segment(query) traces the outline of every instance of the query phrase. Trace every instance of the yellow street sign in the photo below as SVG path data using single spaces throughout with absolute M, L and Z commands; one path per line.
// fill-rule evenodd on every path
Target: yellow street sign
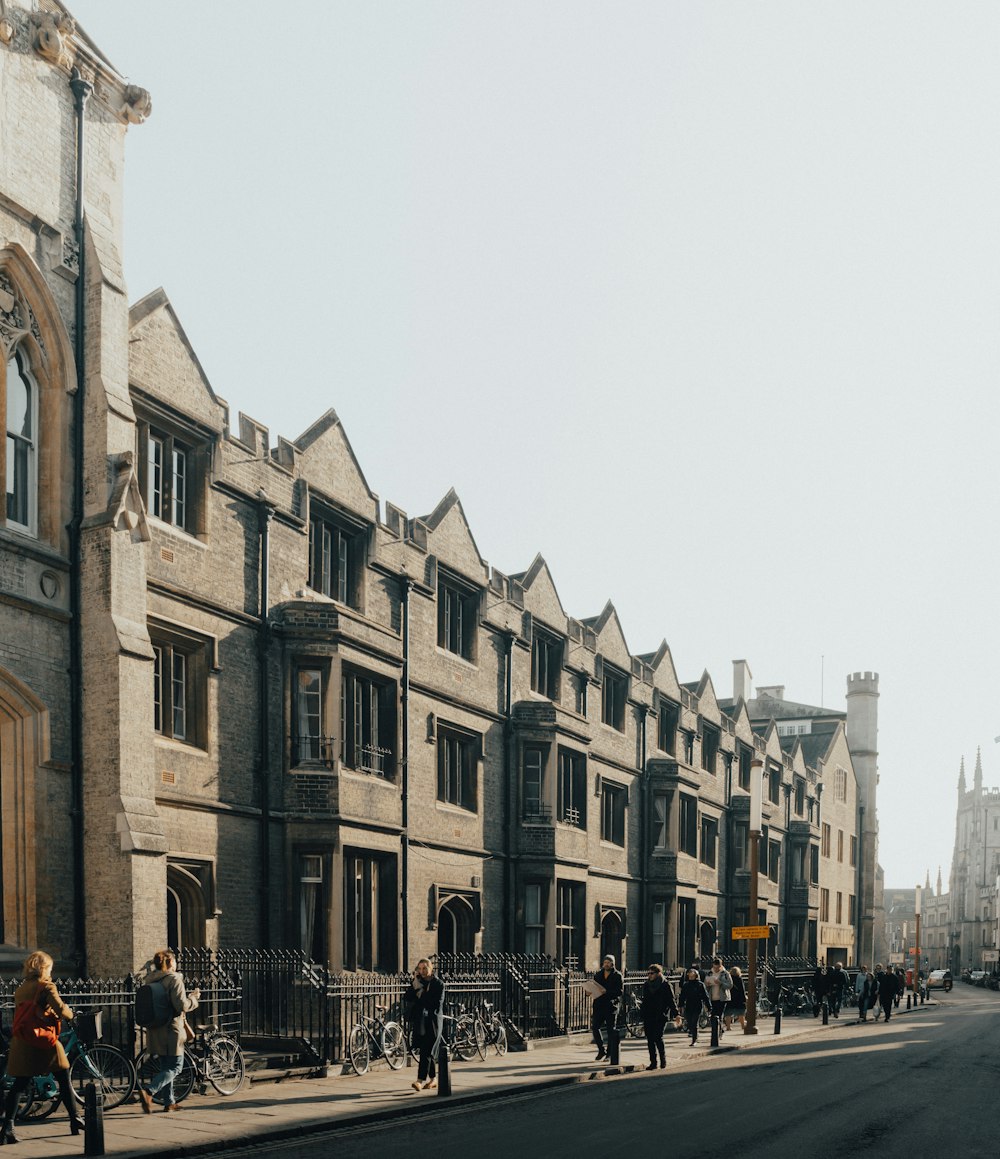
M 731 936 L 735 940 L 754 940 L 768 937 L 770 932 L 770 927 L 766 925 L 733 927 Z

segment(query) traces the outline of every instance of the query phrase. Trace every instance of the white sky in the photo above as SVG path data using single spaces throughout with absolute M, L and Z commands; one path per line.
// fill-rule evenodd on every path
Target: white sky
M 153 117 L 128 133 L 126 267 L 132 300 L 165 287 L 217 393 L 279 434 L 294 439 L 330 405 L 338 411 L 373 490 L 413 514 L 426 514 L 454 484 L 485 558 L 505 572 L 522 571 L 541 550 L 571 615 L 594 615 L 612 598 L 633 652 L 652 651 L 665 636 L 683 681 L 710 671 L 720 696 L 731 693 L 731 659 L 746 657 L 759 684 L 785 683 L 789 698 L 843 707 L 847 672 L 880 671 L 881 858 L 889 886 L 909 887 L 951 864 L 958 765 L 982 744 L 987 785 L 1000 781 L 996 584 L 998 404 L 1000 9 L 994 2 L 642 2 L 298 0 L 293 6 L 223 0 L 70 0 L 70 8 L 117 68 L 153 93 Z

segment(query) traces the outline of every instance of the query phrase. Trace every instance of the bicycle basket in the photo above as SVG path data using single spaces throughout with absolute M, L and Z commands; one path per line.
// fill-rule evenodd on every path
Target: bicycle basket
M 73 1023 L 78 1035 L 84 1043 L 89 1044 L 99 1041 L 102 1036 L 102 1027 L 103 1011 L 99 1010 L 78 1012 Z

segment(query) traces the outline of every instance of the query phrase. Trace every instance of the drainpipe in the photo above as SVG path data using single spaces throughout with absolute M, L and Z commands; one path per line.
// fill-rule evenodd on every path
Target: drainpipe
M 648 893 L 649 835 L 649 779 L 646 768 L 647 762 L 647 708 L 642 704 L 639 708 L 640 749 L 640 853 L 641 859 L 639 921 L 639 946 L 647 955 L 650 947 L 647 941 L 648 931 L 647 911 Z
M 74 425 L 73 434 L 74 478 L 72 516 L 69 528 L 70 554 L 70 667 L 72 791 L 75 936 L 80 975 L 86 976 L 85 864 L 83 842 L 83 731 L 81 591 L 81 527 L 84 509 L 84 483 L 85 305 L 84 189 L 85 165 L 85 109 L 92 87 L 74 66 L 70 80 L 76 117 L 76 164 L 74 232 L 78 255 L 78 270 L 75 288 L 75 322 L 74 351 L 77 385 L 74 401 Z
M 856 915 L 856 929 L 855 964 L 859 965 L 871 961 L 870 956 L 866 957 L 867 949 L 863 943 L 864 913 L 865 907 L 863 891 L 864 879 L 863 875 L 864 863 L 864 835 L 865 805 L 858 805 L 858 838 L 857 892 Z
M 258 714 L 259 786 L 261 809 L 260 838 L 260 863 L 261 867 L 259 921 L 261 944 L 265 949 L 271 946 L 271 919 L 270 915 L 271 869 L 270 841 L 271 817 L 270 801 L 269 678 L 270 628 L 268 620 L 269 600 L 269 525 L 276 511 L 261 489 L 258 493 L 259 570 L 259 599 L 257 640 L 258 662 Z
M 409 663 L 410 657 L 410 594 L 414 583 L 408 576 L 402 579 L 402 641 L 403 661 L 401 681 L 401 749 L 400 772 L 401 798 L 401 916 L 400 927 L 401 933 L 402 969 L 407 969 L 406 960 L 409 954 L 408 875 L 409 846 L 408 825 L 409 723 L 410 677 Z
M 504 652 L 505 674 L 503 715 L 504 719 L 503 811 L 502 818 L 504 842 L 503 910 L 504 914 L 503 947 L 505 952 L 513 952 L 514 939 L 512 837 L 511 828 L 516 812 L 511 809 L 513 788 L 512 783 L 512 654 L 514 635 L 511 631 L 504 634 Z

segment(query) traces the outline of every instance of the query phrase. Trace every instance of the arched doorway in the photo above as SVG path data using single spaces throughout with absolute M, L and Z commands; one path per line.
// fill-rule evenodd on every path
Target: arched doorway
M 475 948 L 475 934 L 476 924 L 473 906 L 467 898 L 461 895 L 452 895 L 439 908 L 437 918 L 438 943 L 437 948 L 439 954 L 473 953 Z
M 710 958 L 715 954 L 716 934 L 716 928 L 714 920 L 710 919 L 703 919 L 700 924 L 699 929 L 699 952 L 701 958 Z
M 167 863 L 167 931 L 168 945 L 178 951 L 186 948 L 201 947 L 207 945 L 206 928 L 208 909 L 203 882 L 198 872 L 202 867 L 176 863 Z
M 608 955 L 613 956 L 619 969 L 623 968 L 623 954 L 624 932 L 621 914 L 615 910 L 608 910 L 603 915 L 601 921 L 601 946 L 600 950 L 601 960 Z

